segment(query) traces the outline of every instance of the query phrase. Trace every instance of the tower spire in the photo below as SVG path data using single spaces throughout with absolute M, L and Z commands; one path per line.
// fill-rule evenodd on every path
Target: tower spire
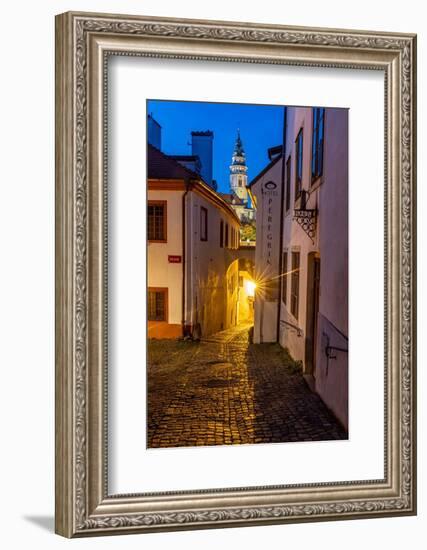
M 240 133 L 240 128 L 237 128 L 237 134 L 232 157 L 232 162 L 230 166 L 230 185 L 232 193 L 240 199 L 246 204 L 248 201 L 248 192 L 246 187 L 247 183 L 247 174 L 246 157 Z
M 233 156 L 233 163 L 234 161 L 234 157 L 242 157 L 243 160 L 243 164 L 245 164 L 245 154 L 240 134 L 240 130 L 238 127 L 237 131 L 237 135 L 235 143 L 234 151 Z

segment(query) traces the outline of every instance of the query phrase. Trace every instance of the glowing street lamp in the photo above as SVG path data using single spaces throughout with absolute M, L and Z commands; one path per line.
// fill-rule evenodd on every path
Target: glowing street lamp
M 248 297 L 254 297 L 256 287 L 256 283 L 253 281 L 247 280 L 246 278 L 245 283 L 245 290 Z

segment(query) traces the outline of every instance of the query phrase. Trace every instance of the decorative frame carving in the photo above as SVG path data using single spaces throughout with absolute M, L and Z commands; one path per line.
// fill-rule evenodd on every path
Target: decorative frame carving
M 416 37 L 410 34 L 302 28 L 227 22 L 201 21 L 66 12 L 56 18 L 56 423 L 56 532 L 67 537 L 138 532 L 416 514 L 415 341 L 415 181 Z M 361 68 L 385 71 L 386 260 L 385 478 L 358 482 L 330 483 L 134 495 L 108 495 L 106 481 L 106 375 L 105 298 L 104 271 L 106 264 L 105 232 L 106 78 L 106 58 L 112 54 L 254 63 L 283 63 L 303 66 Z

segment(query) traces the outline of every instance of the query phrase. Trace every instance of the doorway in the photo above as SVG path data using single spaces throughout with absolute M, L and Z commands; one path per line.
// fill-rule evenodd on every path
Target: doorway
M 316 252 L 308 254 L 307 300 L 306 331 L 306 350 L 305 373 L 316 378 L 316 364 L 317 342 L 318 314 L 319 310 L 320 288 L 320 255 Z

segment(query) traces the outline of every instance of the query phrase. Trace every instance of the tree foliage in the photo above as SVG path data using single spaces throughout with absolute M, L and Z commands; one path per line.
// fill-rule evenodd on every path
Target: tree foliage
M 240 231 L 241 233 L 241 240 L 246 242 L 249 238 L 249 241 L 255 241 L 256 239 L 256 230 L 255 223 L 253 222 L 248 222 L 243 224 Z

